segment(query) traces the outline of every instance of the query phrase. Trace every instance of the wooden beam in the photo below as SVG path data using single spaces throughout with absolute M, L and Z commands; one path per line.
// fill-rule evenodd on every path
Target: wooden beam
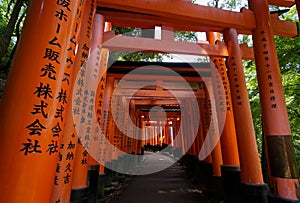
M 152 1 L 144 0 L 97 0 L 97 4 L 100 6 L 110 8 L 124 10 L 141 13 L 142 12 L 146 14 L 159 16 L 176 19 L 179 19 L 197 23 L 200 24 L 205 24 L 217 26 L 225 28 L 245 29 L 250 31 L 255 28 L 255 21 L 253 12 L 236 12 L 205 6 L 198 5 L 183 1 L 165 0 L 164 1 L 158 0 L 150 0 Z
M 213 26 L 215 25 L 200 24 L 192 22 L 185 21 L 178 19 L 171 19 L 163 17 L 157 16 L 137 14 L 128 13 L 122 12 L 118 12 L 104 11 L 98 10 L 98 12 L 105 16 L 106 20 L 110 22 L 117 27 L 128 27 L 139 28 L 152 29 L 156 26 L 166 25 L 167 26 L 172 26 L 176 30 L 186 31 L 203 32 L 223 32 L 225 27 Z M 276 28 L 273 28 L 274 35 L 286 37 L 294 37 L 298 35 L 298 31 L 294 28 L 297 27 L 297 23 L 281 20 L 278 18 L 272 18 L 271 23 L 272 27 L 277 24 Z M 242 34 L 251 35 L 251 31 L 248 29 L 237 29 L 238 34 Z M 288 29 L 285 28 L 288 27 Z
M 228 56 L 226 45 L 222 44 L 223 45 L 217 45 L 205 43 L 195 43 L 174 41 L 164 40 L 160 40 L 145 38 L 140 38 L 121 36 L 114 35 L 110 32 L 104 34 L 104 39 L 103 48 L 107 48 L 111 51 L 130 52 L 144 52 L 163 53 L 186 54 L 190 55 L 207 56 L 214 56 L 223 57 Z
M 163 25 L 172 27 L 176 30 L 195 31 L 200 31 L 205 32 L 209 31 L 218 32 L 222 32 L 227 28 L 235 28 L 241 34 L 251 34 L 251 30 L 255 29 L 255 21 L 253 12 L 245 8 L 241 9 L 241 12 L 236 12 L 219 9 L 206 6 L 202 6 L 180 1 L 166 0 L 162 1 L 156 0 L 144 2 L 139 0 L 131 1 L 126 1 L 116 0 L 112 1 L 108 0 L 98 0 L 98 5 L 100 5 L 98 12 L 105 16 L 107 21 L 111 21 L 116 26 L 148 28 L 155 28 L 153 27 Z M 279 36 L 294 37 L 298 35 L 298 31 L 294 29 L 298 25 L 294 22 L 285 21 L 278 19 L 271 19 L 274 34 Z M 285 6 L 290 6 L 293 0 L 270 0 L 271 2 Z M 170 2 L 171 8 L 165 8 Z M 108 10 L 107 8 L 120 9 L 118 10 Z M 139 1 L 139 5 L 135 3 Z M 174 4 L 178 5 L 177 8 Z
M 164 90 L 160 91 L 156 90 L 141 90 L 123 89 L 115 89 L 114 94 L 114 96 L 133 96 L 133 98 L 136 97 L 149 97 L 168 98 L 175 98 L 175 95 L 170 92 L 170 91 Z M 200 98 L 200 94 L 196 92 L 193 91 L 172 91 L 174 93 L 176 92 L 176 96 L 179 98 L 193 98 L 195 97 Z
M 179 105 L 180 103 L 181 102 L 177 102 L 179 101 L 175 99 L 168 99 L 158 100 L 144 99 L 140 100 L 142 99 L 135 99 L 135 105 L 154 105 L 152 106 L 161 105 Z
M 143 52 L 166 53 L 185 54 L 201 56 L 213 56 L 226 57 L 228 56 L 227 47 L 222 43 L 217 45 L 211 44 L 201 43 L 180 42 L 165 40 L 160 40 L 144 38 L 127 37 L 121 36 L 117 36 L 110 32 L 109 33 L 105 33 L 104 37 L 104 41 L 103 47 L 107 48 L 111 51 L 136 52 Z M 247 47 L 244 45 L 241 46 L 243 59 L 250 60 L 254 60 L 254 56 L 252 48 Z M 192 71 L 193 68 L 189 69 L 184 70 L 186 71 Z M 182 70 L 176 69 L 180 72 Z
M 170 70 L 177 72 L 210 72 L 210 67 L 204 68 L 200 68 L 194 67 L 196 68 L 190 67 L 166 67 L 162 65 L 163 66 L 152 66 L 154 65 L 146 66 L 139 66 L 135 67 L 131 66 L 113 66 L 113 64 L 110 68 L 110 70 L 117 69 L 127 69 L 129 71 L 142 67 L 143 70 L 147 71 L 159 71 L 159 72 L 167 70 L 169 71 Z M 252 49 L 250 48 L 248 47 L 248 49 Z
M 268 0 L 268 3 L 271 5 L 285 7 L 290 7 L 294 5 L 295 3 L 295 1 L 293 0 Z
M 114 26 L 119 27 L 126 27 L 139 28 L 152 29 L 156 26 L 160 26 L 162 25 L 169 26 L 174 28 L 174 30 L 189 31 L 199 32 L 200 31 L 207 31 L 212 30 L 216 32 L 222 32 L 224 29 L 224 27 L 213 26 L 211 25 L 201 24 L 180 20 L 176 19 L 172 19 L 160 16 L 149 15 L 133 13 L 129 13 L 122 11 L 109 11 L 98 9 L 97 12 L 104 16 L 105 16 L 106 21 L 111 22 Z M 250 35 L 250 31 L 244 31 L 245 33 L 249 33 Z
M 282 36 L 291 38 L 295 37 L 299 35 L 298 31 L 298 27 L 297 23 L 293 22 L 286 21 L 280 20 L 278 14 L 271 14 L 271 25 L 273 32 L 274 35 Z
M 170 118 L 175 117 L 179 117 L 181 116 L 181 112 L 180 111 L 178 112 L 165 112 L 167 116 L 168 117 Z M 140 112 L 139 111 L 138 116 L 145 116 L 145 118 L 143 118 L 143 120 L 148 121 L 150 121 L 149 118 L 146 117 L 150 114 L 147 112 Z M 162 118 L 158 116 L 156 117 L 155 117 L 155 114 L 153 118 L 154 118 Z M 152 119 L 152 116 L 151 117 Z
M 177 76 L 166 76 L 152 75 L 142 76 L 144 75 L 129 74 L 123 74 L 107 73 L 107 77 L 112 77 L 116 79 L 121 79 L 126 75 L 126 80 L 146 80 L 144 81 L 150 80 L 155 81 L 158 79 L 165 81 L 183 81 L 183 79 L 187 81 L 188 82 L 203 82 L 203 79 L 200 77 L 184 77 L 180 78 Z

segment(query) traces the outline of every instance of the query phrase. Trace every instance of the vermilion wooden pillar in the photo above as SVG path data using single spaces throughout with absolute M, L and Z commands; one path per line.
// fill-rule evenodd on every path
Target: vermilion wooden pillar
M 198 130 L 196 140 L 195 138 L 196 148 L 196 155 L 198 156 L 202 147 L 203 147 L 204 138 L 203 135 L 203 123 L 202 121 L 204 116 L 201 105 L 202 105 L 200 100 L 202 100 L 202 98 L 200 99 L 198 99 L 198 106 L 200 117 L 200 121 Z
M 281 78 L 280 69 L 277 56 L 273 33 L 273 31 L 270 25 L 270 17 L 268 3 L 266 0 L 258 1 L 249 0 L 250 9 L 255 12 L 256 20 L 256 28 L 252 33 L 255 57 L 257 76 L 259 88 L 264 134 L 265 144 L 270 174 L 270 188 L 275 199 L 299 200 L 299 175 L 294 153 L 292 140 L 288 116 L 285 101 Z
M 220 140 L 217 140 L 221 137 L 219 135 L 218 124 L 217 119 L 215 102 L 213 89 L 212 82 L 211 80 L 207 80 L 206 83 L 207 90 L 206 93 L 206 97 L 210 116 L 210 129 L 207 136 L 210 141 L 210 148 L 212 157 L 213 169 L 214 173 L 212 175 L 220 177 L 221 175 L 221 166 L 223 162 L 222 160 L 222 156 Z M 212 145 L 216 142 L 215 146 Z
M 237 32 L 233 29 L 229 29 L 224 32 L 224 38 L 228 48 L 229 56 L 227 61 L 228 73 L 232 97 L 233 109 L 236 128 L 240 162 L 241 170 L 242 192 L 242 201 L 249 202 L 266 202 L 266 186 L 263 181 L 260 162 L 258 152 L 250 107 L 242 62 L 241 54 L 237 38 Z M 254 191 L 258 191 L 255 194 Z
M 205 89 L 203 89 L 203 96 L 200 100 L 199 102 L 200 116 L 200 121 L 202 125 L 203 143 L 206 138 L 208 133 L 210 122 L 210 117 L 208 101 L 207 96 L 205 93 Z M 212 163 L 211 153 L 208 152 L 211 151 L 210 146 L 211 145 L 203 145 L 202 143 L 200 150 L 200 151 L 203 150 L 205 154 L 209 154 L 203 159 L 204 158 L 200 157 L 199 156 L 200 160 L 204 160 L 208 163 Z
M 190 116 L 188 118 L 188 126 L 187 124 L 188 130 L 187 128 L 189 143 L 191 144 L 190 147 L 189 151 L 191 155 L 196 156 L 199 154 L 196 154 L 196 144 L 195 139 L 196 141 L 196 136 L 197 126 L 194 126 L 194 119 L 199 120 L 196 117 L 200 116 L 198 115 L 193 115 L 198 111 L 193 111 L 194 105 L 191 100 L 187 100 L 187 112 L 188 112 Z
M 229 87 L 229 85 L 226 68 L 225 62 L 223 58 L 212 57 L 211 59 L 214 64 L 212 68 L 216 68 L 212 73 L 214 88 L 214 92 L 216 100 L 216 106 L 218 117 L 225 120 L 224 124 L 224 128 L 220 129 L 221 137 L 220 136 L 221 142 L 222 154 L 223 160 L 223 164 L 226 165 L 239 166 L 238 148 L 237 145 L 236 134 L 233 113 L 232 109 L 231 94 Z M 209 32 L 207 34 L 207 38 L 210 43 L 213 44 L 219 39 L 217 33 Z
M 80 2 L 79 0 L 73 0 L 66 4 L 54 1 L 37 0 L 30 2 L 21 38 L 11 69 L 0 109 L 1 114 L 0 123 L 1 128 L 0 151 L 4 155 L 1 158 L 2 163 L 0 167 L 1 181 L 6 184 L 1 184 L 0 188 L 3 193 L 0 198 L 0 202 L 21 202 L 25 200 L 33 202 L 48 202 L 50 201 L 58 155 L 60 140 L 64 125 L 64 121 L 60 119 L 66 115 L 66 107 L 69 102 L 70 87 L 69 80 L 72 76 L 67 67 L 70 66 L 74 56 L 68 54 L 68 49 L 75 50 L 75 45 L 71 43 L 73 30 L 72 27 L 75 21 L 76 11 Z M 67 61 L 67 56 L 70 56 L 71 61 Z
M 56 168 L 56 174 L 54 180 L 54 184 L 51 198 L 51 202 L 67 202 L 70 200 L 71 190 L 71 185 L 73 174 L 74 162 L 77 143 L 77 134 L 74 127 L 72 110 L 72 105 L 68 105 L 66 110 L 66 114 L 65 118 L 62 117 L 65 121 L 64 129 L 62 135 L 59 153 L 59 157 L 58 162 Z M 87 12 L 85 13 L 86 2 L 79 6 L 76 15 L 77 23 L 74 24 L 73 29 L 74 42 L 78 45 L 78 49 L 76 57 L 73 61 L 74 61 L 73 66 L 71 70 L 73 70 L 73 75 L 76 76 L 80 68 L 80 60 L 86 60 L 82 57 L 82 53 L 86 51 L 83 49 L 84 43 L 89 42 L 90 39 L 86 36 L 88 20 Z M 71 87 L 75 87 L 74 86 L 75 77 L 72 77 L 70 80 Z
M 240 176 L 240 166 L 235 127 L 230 88 L 227 73 L 227 69 L 224 58 L 218 57 L 211 57 L 212 69 L 212 73 L 214 92 L 216 100 L 216 104 L 217 114 L 219 119 L 223 124 L 219 130 L 221 134 L 220 141 L 221 139 L 221 147 L 222 151 L 223 165 L 221 166 L 222 180 L 225 199 L 224 198 L 225 202 L 239 202 Z M 210 44 L 215 44 L 216 40 L 220 40 L 220 34 L 212 32 L 207 32 L 207 38 Z
M 87 180 L 88 174 L 88 170 L 89 156 L 88 152 L 80 142 L 79 139 L 77 145 L 76 149 L 76 153 L 73 172 L 72 185 L 71 201 L 80 201 L 87 200 L 88 190 Z
M 99 135 L 99 139 L 97 141 L 96 140 L 98 149 L 94 149 L 96 150 L 96 160 L 101 163 L 99 173 L 102 174 L 104 173 L 105 155 L 105 151 L 106 145 L 107 140 L 105 138 L 105 124 L 103 120 L 103 111 L 104 95 L 106 83 L 107 74 L 106 74 L 108 66 L 108 57 L 109 53 L 108 49 L 106 49 L 102 48 L 103 38 L 101 35 L 98 43 L 99 47 L 101 50 L 101 55 L 99 65 L 99 72 L 100 76 L 96 96 L 96 116 L 98 124 L 101 130 Z M 111 29 L 111 23 L 107 22 L 105 22 L 104 32 L 112 30 Z M 97 14 L 99 21 L 102 21 L 100 24 L 103 26 L 102 22 L 104 21 L 103 17 L 99 14 Z M 96 31 L 99 32 L 100 30 Z

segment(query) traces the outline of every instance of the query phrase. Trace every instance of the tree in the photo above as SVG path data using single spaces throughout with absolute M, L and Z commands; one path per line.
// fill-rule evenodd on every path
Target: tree
M 20 36 L 20 32 L 22 29 L 23 22 L 28 5 L 29 0 L 11 0 L 7 2 L 3 0 L 0 0 L 0 8 L 2 24 L 0 24 L 0 58 L 1 64 L 0 69 L 5 69 L 6 73 L 8 70 L 9 65 L 10 67 L 10 62 L 14 53 L 15 48 Z M 13 37 L 16 37 L 16 39 L 12 40 Z

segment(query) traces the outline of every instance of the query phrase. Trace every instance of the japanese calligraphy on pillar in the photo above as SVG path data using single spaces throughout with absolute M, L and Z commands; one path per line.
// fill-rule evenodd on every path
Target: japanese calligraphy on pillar
M 268 49 L 269 49 L 267 41 L 267 39 L 265 31 L 262 30 L 260 33 L 260 39 L 262 43 L 262 50 L 261 48 L 262 53 L 264 56 L 264 69 L 266 73 L 266 78 L 264 78 L 268 83 L 269 91 L 267 92 L 269 95 L 269 97 L 271 108 L 277 108 L 277 106 L 275 94 L 274 84 L 272 72 L 272 68 L 269 62 L 270 58 Z
M 68 93 L 66 88 L 62 85 L 57 95 L 52 86 L 61 81 L 61 74 L 59 74 L 59 69 L 64 63 L 62 53 L 63 53 L 64 39 L 59 38 L 60 35 L 63 29 L 67 29 L 68 23 L 71 18 L 72 11 L 70 8 L 73 1 L 61 1 L 59 0 L 56 2 L 57 6 L 57 10 L 53 14 L 57 21 L 56 29 L 52 37 L 48 39 L 48 44 L 45 48 L 44 53 L 40 58 L 44 61 L 44 65 L 40 67 L 40 76 L 41 80 L 37 83 L 32 93 L 35 98 L 37 99 L 35 104 L 34 104 L 30 113 L 32 116 L 32 122 L 27 124 L 26 128 L 28 131 L 28 137 L 22 144 L 20 151 L 25 155 L 29 155 L 43 153 L 47 153 L 51 155 L 58 153 L 59 147 L 59 136 L 61 135 L 64 116 L 64 110 L 67 103 L 67 97 Z M 52 115 L 49 106 L 50 102 L 58 105 L 54 116 L 55 120 L 53 126 L 50 127 L 52 132 L 52 139 L 47 145 L 41 146 L 39 138 L 41 136 L 48 136 L 43 133 L 47 129 L 46 125 L 47 121 Z
M 219 101 L 220 99 L 219 105 L 223 108 L 224 108 L 225 105 L 227 111 L 231 111 L 232 110 L 230 98 L 230 91 L 228 79 L 226 67 L 225 63 L 223 58 L 219 58 L 213 60 L 215 64 L 219 74 L 219 78 L 221 79 L 221 83 L 218 83 L 217 86 L 217 90 L 219 97 Z M 224 102 L 224 100 L 222 91 L 221 87 L 223 86 L 225 94 L 225 100 Z M 225 109 L 221 109 L 224 113 L 225 111 Z M 223 103 L 225 102 L 226 100 L 226 104 Z M 220 82 L 219 79 L 218 81 Z
M 102 115 L 104 111 L 103 110 L 104 98 L 104 94 L 106 82 L 106 75 L 107 65 L 108 55 L 108 51 L 107 49 L 103 49 L 101 50 L 100 61 L 100 79 L 96 95 L 96 113 L 97 123 L 98 123 L 100 127 L 98 135 L 99 135 L 99 139 L 97 141 L 99 146 L 97 150 L 98 150 L 96 159 L 101 161 L 103 164 L 105 160 L 104 156 L 105 146 L 106 141 L 104 133 L 104 126 Z M 99 66 L 99 63 L 95 65 Z
M 71 190 L 72 171 L 73 172 L 75 154 L 77 141 L 77 137 L 73 126 L 72 111 L 72 104 L 65 107 L 61 104 L 57 110 L 56 108 L 55 118 L 62 120 L 60 121 L 66 120 L 62 137 L 58 157 L 59 157 L 56 169 L 56 175 L 54 181 L 54 187 L 52 193 L 52 200 L 56 202 L 65 202 L 68 195 L 67 193 Z M 77 51 L 82 23 L 82 15 L 85 5 L 81 0 L 78 4 L 76 12 L 74 12 L 76 19 L 72 28 L 73 30 L 71 37 L 68 44 L 66 57 L 66 64 L 64 68 L 64 72 L 63 77 L 61 80 L 64 85 L 69 87 L 69 89 L 72 89 L 74 81 L 72 74 L 76 72 L 75 63 L 76 57 L 80 57 L 77 55 Z M 68 112 L 65 119 L 63 115 L 64 110 Z M 64 3 L 63 1 L 60 3 Z
M 231 56 L 229 62 L 228 60 L 230 66 L 232 70 L 233 80 L 230 82 L 233 82 L 234 90 L 233 88 L 232 96 L 234 96 L 233 99 L 233 101 L 237 103 L 237 105 L 242 105 L 241 86 L 242 88 L 241 83 L 239 76 L 240 75 L 239 71 L 241 71 L 237 66 L 235 60 L 236 60 L 234 56 Z

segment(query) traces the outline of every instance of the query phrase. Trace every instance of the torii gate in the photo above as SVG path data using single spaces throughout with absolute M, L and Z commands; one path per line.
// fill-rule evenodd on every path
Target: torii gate
M 270 174 L 271 201 L 298 202 L 299 178 L 292 145 L 291 135 L 280 76 L 280 71 L 276 54 L 273 36 L 295 37 L 298 33 L 296 23 L 282 21 L 275 15 L 269 15 L 268 4 L 290 7 L 296 2 L 289 0 L 271 0 L 267 1 L 249 0 L 249 9 L 242 9 L 240 13 L 191 4 L 183 0 L 148 1 L 140 0 L 125 1 L 121 0 L 52 1 L 36 0 L 30 2 L 29 9 L 1 105 L 1 132 L 0 150 L 2 157 L 2 163 L 0 168 L 1 182 L 0 188 L 3 193 L 0 198 L 1 202 L 20 202 L 24 201 L 37 202 L 66 202 L 71 192 L 71 181 L 73 189 L 81 189 L 86 187 L 86 176 L 80 174 L 86 174 L 88 163 L 93 164 L 82 144 L 77 142 L 71 114 L 77 109 L 70 106 L 71 93 L 75 84 L 79 85 L 75 78 L 81 67 L 94 67 L 85 71 L 88 77 L 99 77 L 99 72 L 106 66 L 107 52 L 100 49 L 128 51 L 148 50 L 165 53 L 178 53 L 209 56 L 220 61 L 219 66 L 223 64 L 222 58 L 227 58 L 227 69 L 232 99 L 232 106 L 236 132 L 241 175 L 242 202 L 267 202 L 266 186 L 263 182 L 252 122 L 242 66 L 242 59 L 253 59 L 253 52 L 255 57 L 260 95 L 264 133 Z M 113 35 L 108 27 L 104 28 L 105 21 L 110 22 L 113 26 L 126 27 L 151 28 L 160 25 L 163 30 L 171 31 L 175 30 L 216 32 L 223 33 L 225 43 L 212 44 L 216 39 L 208 34 L 211 44 L 174 42 L 171 36 L 163 34 L 160 41 L 151 39 L 131 38 Z M 114 141 L 109 134 L 113 131 L 112 121 L 103 113 L 109 109 L 109 98 L 112 92 L 114 80 L 108 76 L 106 83 L 104 77 L 98 80 L 104 86 L 96 93 L 99 97 L 98 101 L 104 104 L 97 107 L 97 115 L 110 141 Z M 253 51 L 247 47 L 238 45 L 237 33 L 253 35 Z M 215 176 L 220 175 L 220 167 L 222 156 L 220 146 L 212 152 Z M 124 138 L 125 145 L 137 146 L 138 142 L 133 139 Z M 112 157 L 103 149 L 105 156 L 109 158 L 111 165 L 116 157 Z M 238 166 L 237 159 L 227 159 L 235 163 L 230 165 Z M 100 175 L 106 171 L 101 166 Z M 59 196 L 61 191 L 65 192 L 63 196 Z M 87 56 L 91 59 L 86 62 Z M 212 85 L 207 91 L 211 91 Z

